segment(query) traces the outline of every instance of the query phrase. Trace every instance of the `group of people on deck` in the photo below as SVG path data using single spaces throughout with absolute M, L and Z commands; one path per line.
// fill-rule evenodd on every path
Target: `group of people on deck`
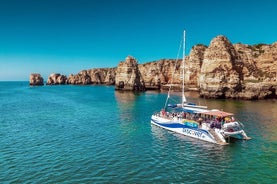
M 166 111 L 163 109 L 162 109 L 159 114 L 162 117 L 172 118 L 175 117 L 179 118 L 186 119 L 196 120 L 197 118 L 194 116 L 197 114 L 191 114 L 184 112 L 170 112 Z
M 209 123 L 218 124 L 222 125 L 225 123 L 234 122 L 235 120 L 233 116 L 229 117 L 231 116 L 220 117 L 222 116 L 214 116 L 205 114 L 197 113 L 191 113 L 193 114 L 186 112 L 170 112 L 166 111 L 163 109 L 162 108 L 159 114 L 162 117 L 172 118 L 175 117 L 179 118 L 192 120 L 196 121 L 201 124 L 202 124 L 203 121 Z

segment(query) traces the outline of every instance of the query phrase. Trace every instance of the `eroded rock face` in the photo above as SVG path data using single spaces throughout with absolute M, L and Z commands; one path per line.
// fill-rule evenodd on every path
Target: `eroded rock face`
M 277 80 L 277 42 L 273 43 L 275 44 L 269 45 L 261 44 L 254 47 L 260 54 L 261 55 L 254 55 L 254 60 L 258 69 L 260 76 L 260 80 L 267 82 L 276 82 Z
M 170 83 L 175 84 L 180 84 L 180 68 L 181 60 L 175 61 L 177 60 L 169 59 L 162 59 L 162 60 L 151 62 L 139 65 L 139 70 L 143 79 L 146 88 L 149 89 L 160 89 L 162 86 Z M 175 67 L 175 62 L 176 64 L 176 70 L 174 69 Z
M 211 98 L 231 98 L 254 99 L 277 98 L 277 42 L 270 45 L 266 44 L 250 45 L 240 44 L 242 43 L 232 45 L 228 39 L 224 36 L 217 36 L 211 42 L 209 47 L 200 44 L 193 47 L 190 53 L 185 59 L 185 88 L 190 90 L 195 89 L 200 91 L 200 95 Z M 54 74 L 49 77 L 49 84 L 64 84 L 62 83 L 87 85 L 88 84 L 96 84 L 115 85 L 115 89 L 144 91 L 146 89 L 167 89 L 169 84 L 173 84 L 173 88 L 177 90 L 181 89 L 182 60 L 168 59 L 163 59 L 156 61 L 140 64 L 132 57 L 128 56 L 125 61 L 120 62 L 117 68 L 100 68 L 84 70 L 75 75 L 71 74 L 68 78 L 59 74 Z M 30 85 L 43 85 L 43 79 L 37 74 L 31 74 L 30 79 Z
M 204 57 L 199 77 L 200 89 L 200 95 L 213 98 L 226 98 L 224 97 L 236 98 L 238 92 L 241 92 L 242 88 L 242 84 L 243 76 L 242 74 L 243 64 L 240 57 L 238 55 L 233 46 L 227 38 L 223 36 L 218 36 L 212 40 L 209 47 L 205 50 Z
M 277 87 L 277 83 L 275 82 L 262 82 L 258 83 L 248 82 L 243 85 L 243 91 L 239 93 L 238 99 L 254 100 L 263 99 L 273 98 L 277 98 L 277 90 L 276 92 Z
M 194 46 L 191 51 L 188 57 L 186 58 L 185 63 L 185 85 L 187 86 L 185 87 L 198 89 L 200 85 L 199 76 L 200 78 L 200 72 L 202 65 L 204 57 L 204 54 L 207 48 L 207 46 L 201 44 L 197 44 L 199 45 Z
M 76 75 L 70 74 L 68 78 L 68 84 L 81 85 L 86 85 L 91 84 L 91 79 L 87 71 L 88 70 L 83 70 L 81 71 L 77 74 Z
M 258 68 L 254 59 L 253 54 L 256 54 L 251 47 L 252 46 L 241 44 L 234 44 L 234 47 L 237 53 L 241 59 L 243 63 L 243 67 L 242 72 L 243 76 L 243 80 L 258 80 L 259 72 Z
M 41 75 L 37 73 L 32 73 L 34 74 L 30 74 L 29 83 L 31 86 L 39 86 L 44 85 L 44 81 Z
M 114 85 L 115 83 L 115 78 L 116 68 L 100 68 L 96 69 L 92 69 L 88 70 L 88 73 L 91 79 L 91 83 L 93 84 L 97 84 Z
M 68 78 L 68 84 L 86 85 L 91 84 L 97 84 L 114 85 L 115 83 L 115 78 L 116 68 L 95 68 L 97 69 L 82 70 L 82 71 L 75 75 L 71 74 Z
M 126 57 L 125 61 L 120 62 L 117 68 L 115 80 L 115 89 L 118 90 L 141 91 L 145 91 L 145 87 L 143 79 L 141 78 L 141 74 L 139 70 L 137 62 L 133 57 L 129 56 L 127 57 Z
M 67 84 L 67 77 L 64 75 L 62 75 L 58 73 L 54 73 L 49 76 L 46 84 L 49 85 L 60 85 Z

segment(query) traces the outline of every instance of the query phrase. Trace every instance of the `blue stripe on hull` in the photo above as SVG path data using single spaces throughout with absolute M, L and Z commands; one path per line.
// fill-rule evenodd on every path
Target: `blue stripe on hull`
M 160 123 L 153 119 L 150 119 L 157 124 L 159 124 L 161 126 L 169 128 L 188 128 L 193 130 L 200 131 L 203 133 L 209 134 L 208 131 L 201 129 L 188 126 L 183 124 L 177 123 Z
M 188 129 L 203 133 L 204 134 L 210 138 L 210 139 L 214 140 L 214 138 L 212 138 L 208 131 L 202 129 L 196 128 L 191 127 L 183 124 L 177 123 L 160 123 L 157 121 L 153 119 L 150 120 L 152 121 L 158 125 L 165 128 L 181 128 L 186 129 L 184 128 Z M 203 140 L 205 140 L 204 138 Z

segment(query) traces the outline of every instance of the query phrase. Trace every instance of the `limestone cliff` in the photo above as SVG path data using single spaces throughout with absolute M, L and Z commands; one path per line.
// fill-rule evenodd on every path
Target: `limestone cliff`
M 179 85 L 181 81 L 180 80 L 180 68 L 181 60 L 175 61 L 177 60 L 169 59 L 163 59 L 161 60 L 138 65 L 138 67 L 145 84 L 146 89 L 159 89 L 164 85 L 171 83 L 177 85 Z M 174 72 L 175 64 L 176 62 L 176 69 Z
M 234 47 L 226 37 L 222 36 L 218 36 L 212 40 L 209 47 L 205 50 L 202 66 L 200 72 L 199 78 L 200 88 L 200 95 L 215 98 L 221 98 L 230 97 L 234 98 L 238 95 L 236 94 L 241 91 L 241 84 L 243 77 L 242 72 L 243 64 Z
M 126 57 L 125 61 L 120 62 L 118 66 L 116 71 L 115 84 L 115 89 L 120 90 L 142 91 L 146 90 L 145 89 L 145 87 L 143 79 L 141 78 L 141 74 L 139 69 L 138 66 L 137 62 L 133 57 L 129 56 L 127 57 Z
M 95 69 L 83 70 L 78 73 L 79 74 L 73 75 L 74 74 L 69 75 L 67 82 L 69 84 L 86 85 L 91 84 L 95 84 L 114 85 L 115 83 L 115 76 L 116 68 L 97 68 Z
M 277 42 L 271 45 L 261 44 L 251 46 L 243 44 L 233 44 L 224 36 L 221 35 L 214 38 L 208 47 L 200 44 L 193 47 L 190 53 L 185 60 L 185 85 L 187 89 L 192 89 L 199 90 L 201 96 L 212 98 L 229 98 L 252 99 L 277 98 L 276 92 L 277 86 Z M 162 59 L 164 60 L 154 61 L 139 65 L 140 71 L 145 82 L 146 88 L 159 89 L 169 83 L 171 83 L 180 88 L 181 84 L 180 78 L 181 60 L 176 61 L 168 59 Z M 176 70 L 173 69 L 176 62 Z M 174 78 L 172 83 L 172 76 Z
M 200 84 L 199 78 L 200 76 L 200 71 L 203 63 L 204 55 L 205 52 L 207 48 L 207 46 L 200 44 L 197 45 L 192 47 L 190 54 L 188 56 L 185 61 L 185 84 L 188 88 L 192 89 L 192 88 L 196 89 L 199 88 Z
M 62 75 L 58 73 L 54 73 L 49 76 L 46 84 L 49 85 L 59 85 L 66 84 L 67 82 L 67 77 L 64 75 Z
M 232 45 L 226 37 L 222 36 L 218 36 L 211 41 L 210 45 L 205 52 L 199 78 L 200 84 L 200 95 L 203 96 L 213 98 L 232 98 L 253 99 L 276 98 L 276 87 L 277 89 L 276 77 L 277 67 L 276 69 L 277 54 L 276 43 L 271 45 L 260 44 L 252 46 L 241 44 L 236 44 Z
M 229 98 L 252 99 L 277 98 L 277 42 L 270 45 L 265 44 L 249 45 L 239 43 L 233 44 L 224 36 L 220 35 L 213 39 L 208 47 L 201 44 L 192 47 L 190 54 L 185 59 L 185 86 L 187 90 L 199 90 L 201 96 L 212 98 Z M 163 59 L 156 61 L 139 64 L 133 57 L 129 56 L 124 61 L 120 62 L 116 68 L 100 68 L 84 70 L 75 75 L 64 76 L 55 74 L 50 76 L 48 84 L 79 84 L 83 85 L 92 84 L 96 84 L 115 85 L 115 89 L 142 91 L 146 89 L 164 89 L 168 87 L 168 84 L 173 84 L 176 90 L 181 88 L 181 78 L 182 60 L 168 59 Z M 30 77 L 30 84 L 38 84 L 33 81 L 40 81 L 34 76 Z
M 166 85 L 171 84 L 174 86 L 174 89 L 180 89 L 182 70 L 182 59 L 161 59 L 161 60 L 140 64 L 139 68 L 147 89 L 167 89 Z M 204 45 L 200 44 L 193 47 L 189 55 L 185 59 L 185 87 L 190 90 L 197 90 L 199 87 L 199 76 L 205 51 L 207 47 Z
M 39 86 L 44 85 L 42 76 L 41 75 L 37 73 L 32 73 L 34 74 L 30 74 L 29 80 L 29 84 L 32 86 Z

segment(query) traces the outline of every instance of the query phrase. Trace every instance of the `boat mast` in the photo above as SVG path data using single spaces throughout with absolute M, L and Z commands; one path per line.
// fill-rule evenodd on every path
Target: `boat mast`
M 186 50 L 185 46 L 186 36 L 186 32 L 184 29 L 183 42 L 183 51 L 182 66 L 182 107 L 184 107 L 184 103 L 186 102 L 186 98 L 184 92 L 184 88 L 185 82 L 184 84 L 185 70 L 184 72 L 185 68 L 185 48 Z

